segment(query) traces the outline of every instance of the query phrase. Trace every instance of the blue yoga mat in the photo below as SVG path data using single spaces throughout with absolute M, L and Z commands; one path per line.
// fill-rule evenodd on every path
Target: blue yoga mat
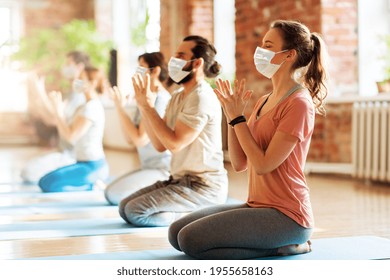
M 0 200 L 4 200 L 8 198 L 12 199 L 13 198 L 18 198 L 22 199 L 27 198 L 42 199 L 46 199 L 50 198 L 59 200 L 82 199 L 89 199 L 93 198 L 93 199 L 97 198 L 99 199 L 104 198 L 104 191 L 102 190 L 83 191 L 67 192 L 51 192 L 47 193 L 40 191 L 42 190 L 37 191 L 31 190 L 25 190 L 27 191 L 13 192 L 6 192 L 0 193 Z
M 0 194 L 0 216 L 23 216 L 21 215 L 30 216 L 36 214 L 47 214 L 89 212 L 96 213 L 94 212 L 111 211 L 113 207 L 117 210 L 117 206 L 111 206 L 104 197 L 103 191 L 94 191 L 90 192 L 60 193 L 29 193 L 7 194 Z
M 5 204 L 1 204 L 1 198 L 5 196 L 0 196 L 0 215 L 26 215 L 35 213 L 42 214 L 47 214 L 70 212 L 77 212 L 82 210 L 87 211 L 93 211 L 100 207 L 119 207 L 110 205 L 106 200 L 102 191 L 93 191 L 95 192 L 73 193 L 43 193 L 25 194 L 17 196 L 17 204 L 11 203 L 16 201 L 12 201 L 7 200 Z M 240 204 L 245 202 L 229 197 L 226 203 L 231 204 Z
M 89 218 L 89 219 L 49 221 L 39 222 L 28 222 L 0 225 L 0 240 L 34 239 L 35 238 L 53 238 L 64 237 L 85 236 L 96 235 L 119 234 L 124 234 L 129 233 L 167 230 L 167 227 L 149 227 L 147 228 L 135 227 L 126 223 L 122 218 L 109 218 L 93 219 Z
M 354 236 L 352 237 L 345 237 L 318 239 L 312 239 L 312 245 L 313 251 L 306 254 L 279 257 L 265 258 L 260 258 L 257 260 L 363 260 L 386 259 L 390 259 L 390 239 L 373 236 Z M 168 249 L 124 252 L 103 253 L 97 254 L 74 255 L 47 257 L 33 258 L 31 259 L 52 260 L 190 260 L 192 258 L 172 248 Z

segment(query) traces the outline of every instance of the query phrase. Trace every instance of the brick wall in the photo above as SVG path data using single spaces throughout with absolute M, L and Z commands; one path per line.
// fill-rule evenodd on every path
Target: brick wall
M 327 111 L 326 117 L 316 115 L 316 122 L 308 157 L 308 161 L 315 162 L 352 163 L 352 103 L 331 103 L 326 105 Z
M 61 0 L 36 0 L 32 1 L 23 1 L 23 12 L 26 34 L 37 28 L 57 27 L 74 19 L 94 19 L 94 0 L 69 0 L 65 1 Z
M 192 0 L 190 1 L 184 1 L 187 3 L 188 15 L 190 15 L 189 20 L 188 33 L 191 35 L 200 35 L 204 37 L 213 42 L 214 36 L 213 8 L 214 6 L 212 0 Z
M 329 96 L 339 96 L 358 93 L 358 62 L 357 51 L 358 47 L 357 22 L 357 0 L 327 0 L 321 2 L 321 33 L 327 45 L 330 59 L 329 64 L 330 77 Z M 348 163 L 352 162 L 352 103 L 331 103 L 327 105 L 327 115 L 325 118 L 321 117 L 317 117 L 315 135 L 313 135 L 311 147 L 308 160 L 318 162 L 327 162 Z
M 160 49 L 164 54 L 168 58 L 174 53 L 178 45 L 186 35 L 199 35 L 208 39 L 213 43 L 213 31 L 214 27 L 213 20 L 213 0 L 189 0 L 185 1 L 171 0 L 161 0 L 161 24 L 160 45 Z
M 322 28 L 321 32 L 328 47 L 330 57 L 329 64 L 331 79 L 331 95 L 358 94 L 358 62 L 357 51 L 358 47 L 357 20 L 357 0 L 327 0 L 322 2 Z

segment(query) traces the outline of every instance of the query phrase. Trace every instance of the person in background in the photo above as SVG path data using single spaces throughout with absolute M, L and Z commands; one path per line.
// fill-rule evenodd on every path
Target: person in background
M 122 200 L 119 206 L 119 213 L 126 222 L 136 226 L 167 226 L 185 214 L 212 205 L 225 203 L 227 196 L 228 180 L 223 161 L 221 124 L 222 116 L 221 107 L 210 85 L 205 81 L 206 77 L 212 78 L 218 75 L 221 67 L 215 59 L 216 51 L 213 45 L 204 38 L 199 36 L 187 36 L 180 45 L 168 64 L 169 77 L 176 83 L 183 87 L 174 93 L 167 107 L 164 119 L 159 115 L 154 105 L 153 95 L 150 88 L 151 78 L 148 73 L 144 79 L 139 73 L 133 77 L 133 84 L 137 103 L 149 138 L 156 149 L 161 152 L 169 150 L 172 154 L 169 179 L 165 181 L 159 181 L 132 194 Z
M 115 87 L 110 90 L 111 95 L 114 100 L 124 135 L 129 143 L 133 143 L 136 147 L 140 163 L 140 169 L 132 171 L 120 177 L 106 187 L 105 192 L 106 199 L 113 205 L 118 205 L 122 199 L 135 192 L 158 181 L 163 181 L 169 179 L 169 168 L 171 155 L 169 151 L 159 152 L 154 148 L 145 130 L 145 126 L 138 107 L 132 119 L 128 116 L 124 109 L 128 99 L 122 94 L 118 88 Z M 150 74 L 151 92 L 154 96 L 154 106 L 159 116 L 164 117 L 166 107 L 171 97 L 168 91 L 164 88 L 163 84 L 168 77 L 167 66 L 162 53 L 158 52 L 140 54 L 138 59 L 139 65 L 136 72 L 142 75 Z
M 235 82 L 233 89 L 228 81 L 219 80 L 215 92 L 221 104 L 230 127 L 228 131 L 228 143 L 231 162 L 233 167 L 237 172 L 248 171 L 249 185 L 249 194 L 246 204 L 216 206 L 195 212 L 173 223 L 169 229 L 169 240 L 173 247 L 195 258 L 202 259 L 244 259 L 278 255 L 287 255 L 311 252 L 310 239 L 314 226 L 314 221 L 308 186 L 304 174 L 304 168 L 314 128 L 315 112 L 324 113 L 323 102 L 327 94 L 326 82 L 327 72 L 324 58 L 326 54 L 325 44 L 317 33 L 311 33 L 306 26 L 298 22 L 278 20 L 273 23 L 254 54 L 254 62 L 258 72 L 272 81 L 273 90 L 259 99 L 248 121 L 243 114 L 245 106 L 252 92 L 245 90 L 245 80 Z
M 60 136 L 57 149 L 56 151 L 30 159 L 21 171 L 21 177 L 23 181 L 27 183 L 36 184 L 41 177 L 50 172 L 61 167 L 75 163 L 76 161 L 72 144 L 68 142 Z M 75 88 L 74 82 L 80 75 L 83 70 L 91 65 L 89 56 L 86 53 L 78 51 L 72 51 L 66 54 L 65 64 L 62 70 L 63 77 L 68 80 L 72 86 L 72 90 L 64 101 L 64 115 L 67 122 L 71 120 L 77 109 L 85 103 L 85 95 L 81 92 L 77 92 L 77 88 Z M 32 112 L 36 119 L 43 123 L 56 129 L 55 122 L 55 116 L 48 95 L 45 90 L 43 79 L 36 76 L 37 75 L 31 75 L 28 81 L 29 92 L 34 103 Z
M 45 175 L 39 180 L 38 186 L 45 192 L 87 191 L 92 189 L 97 180 L 107 180 L 109 173 L 109 169 L 105 157 L 103 146 L 103 137 L 105 121 L 105 116 L 104 109 L 99 99 L 98 94 L 104 93 L 104 79 L 102 73 L 97 68 L 91 67 L 86 67 L 74 82 L 76 92 L 82 92 L 85 98 L 86 102 L 77 109 L 72 120 L 68 123 L 64 111 L 64 103 L 60 92 L 51 92 L 49 96 L 55 118 L 55 123 L 61 137 L 62 138 L 73 145 L 75 155 L 76 163 L 59 168 Z

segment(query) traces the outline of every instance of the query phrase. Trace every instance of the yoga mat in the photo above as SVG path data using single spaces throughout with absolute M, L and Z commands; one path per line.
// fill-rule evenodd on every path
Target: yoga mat
M 352 237 L 344 237 L 317 239 L 312 239 L 312 245 L 313 251 L 309 253 L 305 254 L 289 256 L 266 258 L 260 258 L 257 260 L 363 260 L 386 259 L 390 259 L 390 239 L 373 236 L 354 236 Z M 172 248 L 167 249 L 123 252 L 104 253 L 96 254 L 73 255 L 33 258 L 29 259 L 52 260 L 188 260 L 192 258 Z
M 363 260 L 386 259 L 390 259 L 390 239 L 373 236 L 354 236 L 350 237 L 344 237 L 320 239 L 312 239 L 312 252 L 306 254 L 287 256 L 262 258 L 265 259 L 272 260 L 276 259 L 287 260 Z
M 98 219 L 89 219 L 67 220 L 36 222 L 28 222 L 0 225 L 0 240 L 15 240 L 19 239 L 50 238 L 83 236 L 97 235 L 118 234 L 155 231 L 158 230 L 167 230 L 167 227 L 149 227 L 145 228 L 132 226 L 128 224 L 121 218 L 103 218 Z
M 48 213 L 58 213 L 79 211 L 83 209 L 87 211 L 93 210 L 98 207 L 114 207 L 107 202 L 102 191 L 92 191 L 94 192 L 74 193 L 39 193 L 24 197 L 24 195 L 17 198 L 19 203 L 15 205 L 11 203 L 16 201 L 3 200 L 3 204 L 0 204 L 0 215 L 21 215 L 35 213 L 43 214 Z M 227 204 L 241 204 L 245 202 L 228 197 Z M 2 196 L 0 194 L 0 202 Z
M 92 201 L 88 202 L 58 203 L 53 203 L 39 204 L 24 206 L 14 206 L 0 207 L 0 216 L 15 216 L 37 214 L 47 214 L 68 213 L 77 212 L 100 211 L 106 211 L 104 210 L 112 211 L 109 209 L 118 209 L 118 206 L 109 205 L 108 202 L 99 202 Z
M 90 192 L 77 192 L 55 193 L 30 193 L 8 194 L 9 195 L 1 194 L 0 197 L 0 215 L 2 210 L 3 209 L 12 208 L 31 206 L 37 206 L 58 205 L 59 207 L 79 205 L 97 204 L 100 205 L 109 205 L 105 198 L 103 191 L 92 191 Z

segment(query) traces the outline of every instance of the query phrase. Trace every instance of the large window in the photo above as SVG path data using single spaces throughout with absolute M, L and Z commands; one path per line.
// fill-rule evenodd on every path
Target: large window
M 236 45 L 235 32 L 235 0 L 214 0 L 214 34 L 215 46 L 218 51 L 216 59 L 223 67 L 223 71 L 222 75 L 224 79 L 232 80 L 235 76 L 235 49 Z
M 118 53 L 118 84 L 121 89 L 126 92 L 132 92 L 132 87 L 129 79 L 134 73 L 138 63 L 137 59 L 139 55 L 145 52 L 152 52 L 160 50 L 159 36 L 160 32 L 160 0 L 114 0 L 112 3 L 112 34 Z M 101 0 L 94 3 L 98 3 L 105 2 Z
M 0 0 L 0 77 L 0 82 L 1 86 L 0 97 L 0 112 L 12 111 L 10 112 L 19 111 L 25 111 L 27 107 L 27 100 L 25 88 L 23 86 L 21 73 L 20 74 L 13 70 L 13 66 L 10 57 L 12 54 L 14 49 L 18 42 L 20 35 L 21 18 L 20 13 L 20 7 L 18 1 L 6 1 Z
M 381 81 L 384 77 L 384 64 L 380 57 L 384 55 L 385 49 L 384 42 L 380 40 L 381 36 L 385 34 L 390 34 L 390 0 L 378 0 L 374 1 L 362 0 L 358 0 L 358 14 L 359 58 L 359 95 L 366 96 L 375 95 L 377 91 L 376 86 L 376 81 Z

